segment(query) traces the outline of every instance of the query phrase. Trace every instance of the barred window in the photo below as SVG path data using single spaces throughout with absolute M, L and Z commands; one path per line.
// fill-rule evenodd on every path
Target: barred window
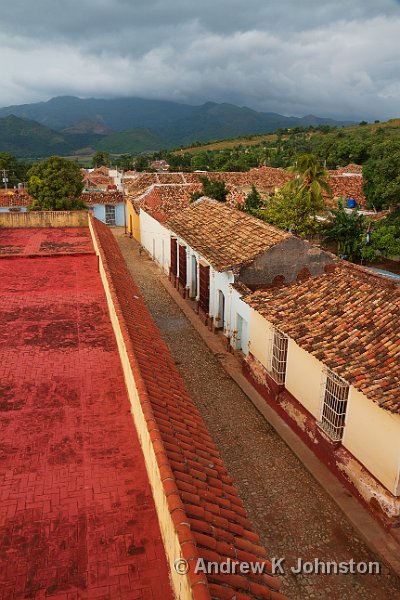
M 277 329 L 274 329 L 273 333 L 270 368 L 270 373 L 273 379 L 279 384 L 284 384 L 286 373 L 287 354 L 288 348 L 288 336 Z
M 116 210 L 115 205 L 105 205 L 105 220 L 106 224 L 111 226 L 115 226 L 116 222 Z
M 348 398 L 349 391 L 349 387 L 348 383 L 337 375 L 332 371 L 327 368 L 326 375 L 326 381 L 323 390 L 322 412 L 320 426 L 333 441 L 340 441 L 343 436 Z

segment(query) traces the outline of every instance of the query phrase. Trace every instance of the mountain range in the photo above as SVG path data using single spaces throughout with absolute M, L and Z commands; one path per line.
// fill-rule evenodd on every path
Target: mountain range
M 323 125 L 338 126 L 351 125 L 350 121 L 341 121 L 309 115 L 304 117 L 289 117 L 274 113 L 266 113 L 226 103 L 219 104 L 210 102 L 197 106 L 167 101 L 136 98 L 98 99 L 82 99 L 71 96 L 60 96 L 48 101 L 0 108 L 0 151 L 7 151 L 19 157 L 39 158 L 56 154 L 64 155 L 89 153 L 95 150 L 103 150 L 115 153 L 137 153 L 189 145 L 196 141 L 205 141 L 233 137 L 248 134 L 268 133 L 280 128 L 302 127 Z

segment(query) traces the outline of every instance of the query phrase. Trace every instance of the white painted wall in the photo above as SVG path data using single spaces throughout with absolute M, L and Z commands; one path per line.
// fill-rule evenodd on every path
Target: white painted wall
M 400 458 L 400 415 L 391 413 L 381 408 L 375 403 L 352 386 L 350 388 L 346 422 L 342 444 L 352 454 L 394 495 L 400 496 L 399 476 Z
M 229 334 L 231 327 L 231 291 L 232 289 L 230 285 L 234 280 L 233 274 L 231 271 L 217 272 L 211 266 L 210 273 L 210 314 L 215 320 L 219 315 L 219 291 L 223 292 L 225 299 L 224 322 L 223 324 L 224 330 Z M 222 326 L 222 325 L 218 320 L 218 326 Z
M 142 246 L 147 250 L 154 260 L 158 263 L 165 273 L 169 274 L 170 262 L 171 243 L 170 240 L 170 231 L 166 228 L 158 221 L 151 216 L 142 209 L 140 209 L 140 237 Z
M 238 327 L 238 316 L 242 317 L 242 325 L 241 348 L 243 354 L 247 355 L 249 348 L 250 324 L 252 308 L 243 301 L 239 292 L 230 285 L 230 325 L 231 345 L 236 348 L 236 334 Z

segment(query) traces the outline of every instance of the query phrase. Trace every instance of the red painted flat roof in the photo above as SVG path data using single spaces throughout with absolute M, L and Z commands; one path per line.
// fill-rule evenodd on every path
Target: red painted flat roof
M 87 252 L 94 252 L 89 229 L 85 227 L 79 228 L 67 228 L 5 228 L 0 230 L 0 256 L 31 255 L 38 255 L 73 254 Z
M 142 452 L 132 419 L 121 367 L 95 255 L 79 255 L 45 258 L 0 259 L 0 454 L 0 598 L 47 597 L 68 600 L 80 598 L 169 600 L 172 596 L 166 559 Z M 68 244 L 78 240 L 85 251 L 94 249 L 85 229 L 84 244 L 72 231 L 20 230 L 0 231 L 0 245 L 19 245 L 29 254 L 46 242 Z

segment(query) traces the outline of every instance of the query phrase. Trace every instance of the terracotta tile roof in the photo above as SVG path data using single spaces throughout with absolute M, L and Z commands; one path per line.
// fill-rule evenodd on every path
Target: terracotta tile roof
M 109 192 L 84 192 L 81 196 L 82 201 L 88 206 L 93 206 L 96 204 L 106 204 L 115 205 L 124 202 L 124 197 L 122 193 L 117 191 L 111 191 Z
M 86 188 L 104 188 L 113 183 L 111 178 L 105 176 L 100 174 L 96 175 L 88 174 L 83 177 L 83 183 Z
M 183 173 L 179 172 L 175 172 L 177 173 L 156 173 L 155 176 L 156 174 L 155 180 L 156 178 L 157 183 L 164 184 L 176 184 L 174 183 L 181 184 L 186 183 Z
M 359 205 L 364 206 L 366 205 L 366 200 L 363 191 L 363 180 L 362 176 L 356 174 L 350 175 L 336 174 L 336 172 L 330 172 L 330 175 L 327 180 L 332 190 L 332 194 L 334 199 L 341 197 L 347 199 L 352 198 L 356 200 Z
M 106 225 L 91 217 L 113 297 L 118 304 L 116 309 L 127 347 L 131 366 L 138 388 L 139 398 L 151 437 L 169 509 L 184 556 L 192 566 L 198 558 L 225 563 L 228 558 L 246 562 L 263 561 L 267 571 L 271 573 L 271 565 L 257 535 L 253 532 L 242 502 L 196 407 L 184 384 L 167 346 L 149 312 L 137 286 L 130 276 L 115 239 Z M 278 591 L 279 581 L 269 574 L 230 575 L 196 574 L 191 568 L 188 573 L 195 600 L 238 598 L 242 600 L 258 599 L 285 600 Z
M 336 169 L 336 173 L 341 174 L 346 173 L 350 173 L 362 175 L 363 171 L 363 169 L 362 165 L 360 165 L 351 163 L 344 167 L 339 167 Z
M 136 177 L 125 181 L 125 190 L 128 195 L 133 198 L 137 197 L 144 193 L 150 186 L 157 183 L 156 174 L 157 173 L 138 172 Z
M 33 200 L 31 196 L 24 191 L 14 190 L 7 190 L 9 191 L 2 190 L 0 193 L 0 207 L 6 208 L 7 207 L 27 207 L 31 205 Z
M 230 207 L 224 203 L 203 197 L 167 221 L 167 227 L 174 233 L 178 235 L 195 250 L 201 254 L 219 272 L 231 267 L 249 262 L 273 246 L 287 238 L 291 235 L 241 211 Z
M 334 271 L 276 290 L 258 291 L 242 299 L 270 321 L 276 325 L 299 345 L 382 407 L 391 412 L 400 413 L 400 330 L 399 326 L 400 302 L 400 286 L 365 269 L 341 261 Z
M 134 204 L 138 206 L 157 220 L 162 223 L 166 222 L 169 217 L 182 210 L 189 205 L 191 198 L 191 193 L 201 188 L 201 184 L 164 184 L 155 184 L 149 188 L 144 194 L 134 201 Z
M 126 189 L 128 194 L 133 197 L 143 194 L 151 185 L 161 183 L 198 183 L 201 177 L 205 176 L 211 179 L 223 180 L 229 190 L 229 194 L 227 200 L 230 205 L 234 206 L 244 201 L 245 197 L 254 184 L 261 194 L 268 194 L 284 186 L 293 176 L 284 169 L 264 166 L 259 168 L 254 168 L 246 172 L 229 172 L 185 173 L 180 172 L 172 173 L 139 173 L 136 178 L 126 182 Z M 338 170 L 328 171 L 328 181 L 331 185 L 334 197 L 354 198 L 361 206 L 365 206 L 365 198 L 362 191 L 362 167 L 358 165 L 349 165 Z M 350 173 L 353 175 L 347 175 L 343 173 Z
M 94 168 L 91 172 L 92 175 L 103 175 L 109 177 L 109 167 L 105 166 L 99 166 L 101 167 Z

